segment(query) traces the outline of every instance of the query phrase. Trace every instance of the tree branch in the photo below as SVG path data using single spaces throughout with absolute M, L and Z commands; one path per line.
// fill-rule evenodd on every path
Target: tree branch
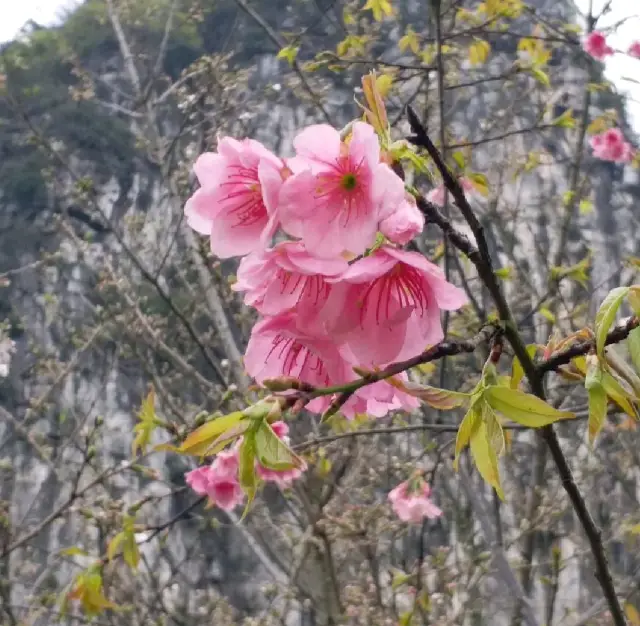
M 557 370 L 560 366 L 568 364 L 575 357 L 586 355 L 595 347 L 595 341 L 592 340 L 578 342 L 554 354 L 547 359 L 541 361 L 536 364 L 536 368 L 539 373 L 544 375 L 546 372 Z M 619 321 L 608 334 L 604 345 L 609 345 L 618 343 L 626 339 L 633 329 L 640 327 L 640 317 L 636 316 L 630 316 Z
M 543 382 L 543 374 L 536 367 L 517 328 L 508 304 L 493 270 L 492 263 L 482 226 L 470 206 L 458 181 L 449 170 L 427 133 L 414 110 L 409 105 L 407 109 L 409 122 L 414 135 L 408 138 L 413 144 L 426 149 L 439 171 L 447 188 L 452 195 L 465 220 L 470 227 L 477 243 L 477 249 L 457 236 L 457 240 L 465 244 L 461 250 L 469 257 L 490 294 L 497 308 L 499 317 L 504 325 L 504 333 L 521 364 L 534 394 L 545 401 L 546 397 Z M 541 429 L 541 435 L 547 444 L 557 468 L 563 485 L 587 537 L 596 566 L 596 576 L 600 584 L 616 626 L 626 626 L 626 621 L 622 607 L 616 593 L 599 530 L 589 512 L 585 500 L 576 484 L 569 464 L 563 452 L 553 426 L 547 426 Z M 451 234 L 455 230 L 450 224 L 448 230 Z

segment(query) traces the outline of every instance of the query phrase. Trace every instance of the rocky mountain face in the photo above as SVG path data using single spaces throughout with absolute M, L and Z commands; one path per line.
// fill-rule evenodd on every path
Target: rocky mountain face
M 145 570 L 136 579 L 123 572 L 109 574 L 121 602 L 139 606 L 132 616 L 115 614 L 109 623 L 231 624 L 233 610 L 261 616 L 292 601 L 298 608 L 290 624 L 332 624 L 338 611 L 322 536 L 300 554 L 307 539 L 298 522 L 316 511 L 328 493 L 310 477 L 304 496 L 291 497 L 270 491 L 248 524 L 236 525 L 237 517 L 204 510 L 184 487 L 183 473 L 195 465 L 171 453 L 157 453 L 133 463 L 131 449 L 136 414 L 152 383 L 160 415 L 181 425 L 202 410 L 227 412 L 241 403 L 246 386 L 239 358 L 252 321 L 227 286 L 236 264 L 216 264 L 181 222 L 182 204 L 192 185 L 188 162 L 212 143 L 217 132 L 251 136 L 288 155 L 295 132 L 305 124 L 329 120 L 341 127 L 359 113 L 352 96 L 364 66 L 304 77 L 276 58 L 273 33 L 302 32 L 311 44 L 301 48 L 299 62 L 316 46 L 332 50 L 341 37 L 338 6 L 280 0 L 263 5 L 223 0 L 190 15 L 180 2 L 171 36 L 164 38 L 171 3 L 122 4 L 123 23 L 143 85 L 153 71 L 157 50 L 166 48 L 160 72 L 138 94 L 116 29 L 102 0 L 89 0 L 57 30 L 29 26 L 23 38 L 2 50 L 6 79 L 0 109 L 0 318 L 16 347 L 7 377 L 0 378 L 0 499 L 4 521 L 0 535 L 2 603 L 9 623 L 65 624 L 52 599 L 92 557 L 61 552 L 75 545 L 94 557 L 104 553 L 124 510 L 142 501 L 150 503 L 142 511 Z M 565 246 L 564 264 L 578 263 L 591 249 L 592 269 L 589 288 L 600 300 L 608 289 L 629 279 L 622 260 L 638 251 L 638 183 L 629 167 L 594 162 L 585 149 L 581 180 L 591 190 L 592 210 L 583 210 L 563 240 L 563 214 L 551 210 L 571 187 L 578 133 L 556 127 L 537 133 L 509 132 L 547 123 L 571 107 L 580 120 L 589 70 L 579 53 L 554 56 L 550 72 L 554 90 L 538 93 L 535 78 L 513 76 L 525 96 L 513 102 L 513 92 L 479 79 L 509 73 L 518 40 L 496 34 L 492 60 L 480 69 L 462 66 L 451 81 L 469 86 L 445 92 L 442 121 L 432 100 L 422 108 L 436 130 L 444 120 L 454 138 L 473 146 L 472 169 L 486 174 L 494 194 L 476 201 L 498 267 L 516 269 L 519 278 L 505 287 L 523 319 L 545 290 L 546 275 L 537 270 Z M 622 510 L 628 506 L 622 490 L 638 490 L 633 471 L 621 479 L 587 472 L 590 460 L 576 459 L 594 506 L 607 518 L 606 501 L 616 497 Z M 409 62 L 396 43 L 409 23 L 421 32 L 431 19 L 421 2 L 406 2 L 374 53 L 397 65 Z M 597 586 L 577 555 L 564 572 L 570 592 L 558 599 L 558 614 L 587 600 Z M 475 535 L 461 520 L 432 523 L 426 533 L 435 550 Z M 539 532 L 538 542 L 580 553 L 571 514 L 565 511 L 560 531 Z M 543 154 L 549 165 L 526 172 L 515 182 L 501 173 L 514 154 Z M 419 534 L 414 532 L 390 547 L 382 562 L 386 566 L 416 552 Z M 571 19 L 571 3 L 538 1 L 532 4 L 550 20 Z M 620 104 L 616 97 L 594 94 L 587 113 L 592 117 Z M 286 582 L 298 567 L 295 597 L 273 594 L 267 585 Z M 514 492 L 528 484 L 532 468 L 512 464 Z M 616 568 L 633 571 L 635 561 L 618 541 Z M 531 343 L 547 341 L 538 315 L 529 317 Z M 453 475 L 445 480 L 452 500 L 467 499 Z M 355 448 L 346 447 L 334 461 L 332 481 Z M 421 90 L 421 73 L 405 80 L 403 94 Z M 534 437 L 519 440 L 516 448 L 526 457 L 536 446 Z M 565 297 L 588 303 L 587 294 L 572 284 Z M 496 593 L 496 613 L 508 624 L 511 614 Z M 167 541 L 150 541 L 174 519 Z M 546 584 L 538 582 L 537 605 L 545 606 Z M 358 571 L 360 563 L 342 555 L 343 566 Z M 399 107 L 396 116 L 399 136 L 407 131 Z M 520 520 L 524 502 L 504 514 Z M 419 245 L 432 252 L 435 230 Z M 522 275 L 533 288 L 520 298 Z M 578 434 L 567 429 L 564 441 L 572 446 Z M 490 307 L 485 294 L 478 294 L 482 307 Z M 372 451 L 372 458 L 386 457 L 385 450 Z M 555 104 L 539 119 L 551 96 Z M 369 501 L 383 502 L 384 489 Z M 359 504 L 342 495 L 344 506 Z

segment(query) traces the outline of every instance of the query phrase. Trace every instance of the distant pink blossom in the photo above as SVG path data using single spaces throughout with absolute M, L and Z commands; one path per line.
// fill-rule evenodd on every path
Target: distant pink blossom
M 288 312 L 277 316 L 261 320 L 254 326 L 245 352 L 244 361 L 246 372 L 260 384 L 266 379 L 287 376 L 320 387 L 343 383 L 355 379 L 355 374 L 332 337 L 322 334 L 307 334 L 298 328 L 295 314 Z M 306 407 L 310 411 L 321 412 L 328 408 L 331 400 L 326 396 L 313 399 Z
M 199 495 L 207 495 L 219 508 L 229 511 L 237 507 L 244 500 L 244 494 L 238 480 L 237 471 L 238 467 L 237 456 L 233 462 L 231 453 L 221 452 L 211 465 L 200 467 L 186 474 L 185 479 L 188 485 Z
M 409 196 L 403 201 L 393 213 L 380 222 L 380 232 L 391 241 L 398 244 L 406 244 L 422 232 L 425 222 L 424 216 L 417 207 L 414 199 Z
M 457 310 L 468 302 L 465 292 L 448 282 L 442 270 L 419 253 L 406 251 L 385 244 L 372 254 L 356 261 L 342 274 L 325 310 L 341 312 L 327 323 L 327 330 L 334 339 L 345 343 L 342 354 L 354 364 L 366 367 L 382 365 L 398 360 L 410 358 L 444 339 L 439 310 Z
M 284 163 L 258 142 L 251 139 L 237 140 L 226 136 L 219 141 L 217 153 L 204 153 L 195 161 L 194 170 L 201 186 L 185 204 L 185 213 L 189 225 L 198 232 L 210 237 L 211 249 L 214 254 L 222 258 L 244 255 L 269 244 L 278 226 L 277 210 L 278 196 L 283 180 Z
M 435 505 L 430 499 L 431 491 L 430 486 L 420 477 L 411 479 L 400 484 L 389 493 L 388 498 L 395 513 L 401 521 L 417 524 L 424 519 L 436 519 L 442 515 L 442 510 Z
M 257 462 L 256 471 L 258 477 L 267 482 L 274 482 L 282 488 L 289 488 L 294 481 L 301 477 L 307 467 L 294 468 L 287 470 L 274 470 L 263 466 Z M 290 444 L 288 435 L 289 427 L 284 421 L 276 421 L 270 425 L 275 434 L 287 445 Z
M 627 53 L 631 56 L 636 58 L 640 58 L 640 41 L 634 41 L 630 46 Z
M 310 254 L 324 258 L 336 257 L 346 251 L 358 256 L 374 243 L 380 222 L 391 214 L 404 200 L 404 183 L 388 166 L 380 161 L 380 147 L 378 138 L 372 126 L 358 121 L 353 126 L 351 138 L 348 144 L 342 141 L 337 130 L 326 124 L 309 126 L 293 140 L 297 156 L 288 163 L 295 173 L 286 180 L 281 190 L 279 208 L 283 229 L 292 236 L 301 238 Z
M 590 138 L 590 144 L 593 150 L 594 157 L 607 161 L 622 163 L 631 161 L 634 154 L 634 150 L 630 143 L 625 141 L 622 131 L 618 128 L 613 128 Z
M 254 253 L 242 259 L 237 274 L 237 281 L 231 289 L 245 292 L 245 303 L 254 307 L 262 314 L 271 316 L 290 310 L 295 310 L 298 322 L 303 328 L 308 329 L 325 304 L 333 286 L 324 279 L 328 277 L 337 277 L 349 267 L 347 261 L 341 257 L 330 259 L 319 259 L 310 255 L 300 242 L 282 242 L 271 249 Z
M 445 187 L 443 183 L 441 185 L 431 190 L 426 197 L 429 201 L 439 206 L 444 206 L 445 200 Z M 476 190 L 472 181 L 466 177 L 462 177 L 458 181 L 466 194 L 472 193 Z
M 595 31 L 588 34 L 583 41 L 583 49 L 590 55 L 598 60 L 602 60 L 608 56 L 612 55 L 615 53 L 614 49 L 609 46 L 606 41 L 606 36 L 602 33 L 598 31 Z

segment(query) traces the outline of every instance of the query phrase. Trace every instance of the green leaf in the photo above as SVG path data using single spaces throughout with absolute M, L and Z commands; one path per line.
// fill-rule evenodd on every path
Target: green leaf
M 590 258 L 587 256 L 575 265 L 567 267 L 563 266 L 552 267 L 550 274 L 552 279 L 557 280 L 568 278 L 577 282 L 586 288 L 588 284 L 588 278 L 587 271 L 590 265 Z
M 619 287 L 610 291 L 601 305 L 596 315 L 595 323 L 596 343 L 597 352 L 598 356 L 603 356 L 607 335 L 615 319 L 617 313 L 623 301 L 629 292 L 629 287 Z
M 543 306 L 541 306 L 538 311 L 539 314 L 546 318 L 549 322 L 554 323 L 556 322 L 556 317 L 547 307 Z
M 441 410 L 450 410 L 461 407 L 470 400 L 471 396 L 470 394 L 453 391 L 419 384 L 408 381 L 404 381 L 395 377 L 387 379 L 390 384 L 397 388 L 414 397 L 418 398 L 434 408 Z
M 500 499 L 504 501 L 504 494 L 501 488 L 497 456 L 490 442 L 486 425 L 482 421 L 471 435 L 470 443 L 471 453 L 476 466 L 483 479 L 495 489 Z
M 288 61 L 291 66 L 293 66 L 299 50 L 299 47 L 295 46 L 284 46 L 278 53 L 276 58 L 280 59 L 284 59 Z
M 138 452 L 145 453 L 150 441 L 152 433 L 156 426 L 155 401 L 155 394 L 152 387 L 147 396 L 143 402 L 140 410 L 138 414 L 139 423 L 136 424 L 134 428 L 136 435 L 132 444 L 132 456 L 137 456 Z
M 126 537 L 126 533 L 123 531 L 115 535 L 111 540 L 108 545 L 107 552 L 107 557 L 109 561 L 113 560 L 118 552 Z
M 414 54 L 418 54 L 420 50 L 420 44 L 416 32 L 409 26 L 406 31 L 404 36 L 398 41 L 398 45 L 401 51 L 404 52 L 409 48 Z
M 238 411 L 225 416 L 219 417 L 211 421 L 206 423 L 191 433 L 185 440 L 177 450 L 182 454 L 200 456 L 205 455 L 217 439 L 228 430 L 237 425 L 245 418 L 245 413 Z
M 126 537 L 123 543 L 122 548 L 123 557 L 125 561 L 131 569 L 136 570 L 140 560 L 140 552 L 136 541 L 134 531 L 126 532 Z
M 469 444 L 471 437 L 482 421 L 481 408 L 478 402 L 474 402 L 469 409 L 463 419 L 459 427 L 457 434 L 455 447 L 454 470 L 458 470 L 459 457 L 461 453 Z
M 531 67 L 530 70 L 532 74 L 538 82 L 547 87 L 550 87 L 550 80 L 548 75 L 544 71 L 540 69 L 535 67 Z
M 256 430 L 252 429 L 245 434 L 239 453 L 239 477 L 241 486 L 247 495 L 248 501 L 241 519 L 244 519 L 255 496 L 257 488 L 257 478 L 255 464 L 257 452 L 256 434 Z
M 605 422 L 607 415 L 607 406 L 608 402 L 606 393 L 602 383 L 603 373 L 600 362 L 595 355 L 590 355 L 587 360 L 587 372 L 585 382 L 585 387 L 588 393 L 588 401 L 589 415 L 588 422 L 589 440 L 592 446 L 597 436 L 601 430 Z
M 375 21 L 381 22 L 385 16 L 389 17 L 393 15 L 393 9 L 389 1 L 390 0 L 368 0 L 362 10 L 371 10 Z
M 470 46 L 468 52 L 468 57 L 471 64 L 474 65 L 484 64 L 488 58 L 491 48 L 489 42 L 476 38 L 474 42 Z
M 628 301 L 635 315 L 640 315 L 640 286 L 635 285 L 629 288 Z
M 626 414 L 635 419 L 638 419 L 638 414 L 631 401 L 635 400 L 634 396 L 629 393 L 617 379 L 617 378 L 603 368 L 602 373 L 601 383 L 608 397 L 614 401 Z
M 256 453 L 258 461 L 263 467 L 277 471 L 285 471 L 301 466 L 303 462 L 276 434 L 268 423 L 264 422 L 259 428 L 255 436 L 256 446 Z
M 574 413 L 556 409 L 544 401 L 537 397 L 519 390 L 498 386 L 485 388 L 484 397 L 492 408 L 510 420 L 531 428 L 539 428 L 553 423 L 559 420 L 576 418 Z
M 416 575 L 412 574 L 407 574 L 400 572 L 395 572 L 392 579 L 392 590 L 396 590 L 400 587 L 414 580 Z
M 517 356 L 514 356 L 512 367 L 512 371 L 510 383 L 510 387 L 513 389 L 517 389 L 524 375 L 524 371 L 522 367 L 521 363 Z M 526 347 L 526 351 L 532 359 L 536 354 L 538 350 L 538 346 L 535 344 L 531 344 Z
M 89 556 L 89 553 L 82 549 L 78 547 L 74 546 L 60 551 L 58 555 L 65 556 Z
M 505 441 L 504 432 L 501 425 L 498 420 L 496 415 L 490 406 L 486 402 L 482 402 L 482 417 L 487 430 L 487 434 L 491 447 L 498 458 L 502 455 L 505 449 Z
M 513 267 L 509 266 L 502 268 L 495 270 L 494 274 L 498 277 L 504 280 L 510 280 L 513 276 Z
M 483 174 L 479 173 L 470 173 L 467 177 L 470 181 L 477 192 L 486 197 L 489 193 L 489 185 L 487 177 Z
M 573 116 L 573 109 L 568 109 L 564 112 L 552 122 L 553 125 L 564 128 L 575 128 L 575 119 Z
M 217 454 L 239 438 L 251 426 L 251 422 L 247 419 L 232 427 L 219 436 L 203 454 L 203 456 L 213 456 Z
M 410 626 L 413 618 L 414 612 L 412 611 L 406 611 L 399 616 L 399 619 L 398 626 Z
M 466 161 L 463 152 L 459 151 L 457 151 L 452 154 L 452 157 L 455 162 L 461 170 L 464 170 L 466 165 Z
M 588 199 L 582 199 L 579 204 L 579 211 L 581 215 L 587 215 L 593 212 L 594 206 L 592 201 Z
M 636 525 L 631 526 L 626 529 L 628 533 L 633 534 L 631 535 L 636 535 L 640 534 L 640 524 L 634 524 Z
M 640 626 L 640 614 L 636 608 L 631 603 L 627 602 L 624 606 L 624 610 L 626 618 L 629 622 L 629 626 Z
M 640 375 L 640 327 L 639 327 L 632 330 L 629 334 L 627 338 L 627 345 L 632 362 L 637 373 Z

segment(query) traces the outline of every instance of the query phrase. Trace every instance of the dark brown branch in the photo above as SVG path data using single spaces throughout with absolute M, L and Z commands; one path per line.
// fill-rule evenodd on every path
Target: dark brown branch
M 489 292 L 496 306 L 500 318 L 504 325 L 504 333 L 520 362 L 534 394 L 545 401 L 546 396 L 543 384 L 544 373 L 540 372 L 527 352 L 525 344 L 520 334 L 500 285 L 494 273 L 491 259 L 482 226 L 470 206 L 458 181 L 452 174 L 432 142 L 414 110 L 407 106 L 409 122 L 414 135 L 408 139 L 417 146 L 425 148 L 436 165 L 448 190 L 452 195 L 465 220 L 470 227 L 477 243 L 477 249 L 468 242 L 464 242 L 462 236 L 457 236 L 453 242 L 459 241 L 465 244 L 461 249 L 474 264 L 479 275 Z M 626 620 L 613 583 L 600 533 L 586 505 L 584 498 L 575 482 L 570 466 L 563 452 L 553 426 L 546 426 L 541 431 L 541 435 L 547 444 L 558 471 L 562 484 L 568 495 L 587 537 L 595 562 L 596 574 L 616 626 L 626 626 Z M 450 236 L 456 231 L 450 223 L 445 231 Z
M 419 365 L 434 361 L 449 356 L 474 352 L 480 344 L 488 342 L 500 332 L 499 328 L 493 325 L 486 325 L 473 337 L 469 339 L 456 341 L 444 341 L 407 360 L 394 363 L 378 371 L 371 372 L 350 384 L 341 386 L 336 390 L 339 394 L 325 414 L 325 419 L 335 414 L 358 389 L 402 373 Z M 332 392 L 330 388 L 319 388 L 307 395 L 307 399 L 328 395 Z
M 595 341 L 580 341 L 557 353 L 545 360 L 539 362 L 536 366 L 537 371 L 542 374 L 556 370 L 563 365 L 569 364 L 573 358 L 586 355 L 595 347 Z M 640 317 L 636 316 L 631 316 L 620 321 L 608 334 L 605 344 L 609 345 L 618 343 L 626 339 L 633 329 L 640 327 Z

